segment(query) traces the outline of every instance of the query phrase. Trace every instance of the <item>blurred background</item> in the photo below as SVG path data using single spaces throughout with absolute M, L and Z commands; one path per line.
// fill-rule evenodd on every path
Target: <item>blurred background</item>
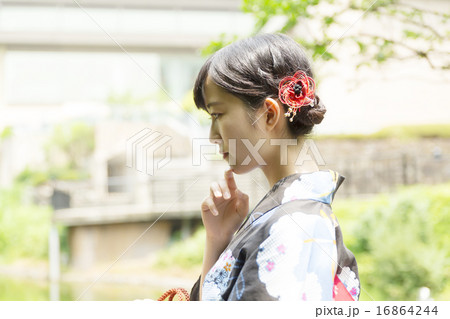
M 283 32 L 298 40 L 312 57 L 318 94 L 327 107 L 327 115 L 311 136 L 326 164 L 320 169 L 333 169 L 346 177 L 332 205 L 340 222 L 347 247 L 355 253 L 359 266 L 362 289 L 361 300 L 450 300 L 450 104 L 447 94 L 450 87 L 449 0 L 316 0 L 312 1 L 294 0 L 145 0 L 4 0 L 0 2 L 0 300 L 118 300 L 155 299 L 167 289 L 180 286 L 189 289 L 200 274 L 204 241 L 199 205 L 209 191 L 209 183 L 220 178 L 227 167 L 208 145 L 209 118 L 193 106 L 192 87 L 197 73 L 206 57 L 230 42 L 261 32 Z M 238 186 L 249 194 L 252 208 L 269 188 L 260 171 L 237 177 Z M 198 156 L 200 150 L 210 156 Z

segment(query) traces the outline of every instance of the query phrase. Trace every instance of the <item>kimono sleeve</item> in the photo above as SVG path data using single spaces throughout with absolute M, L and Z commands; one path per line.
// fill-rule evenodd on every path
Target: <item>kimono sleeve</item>
M 324 300 L 333 300 L 333 286 L 337 265 L 337 251 L 334 225 L 328 217 L 315 214 L 308 214 L 299 212 L 285 214 L 271 225 L 267 236 L 258 246 L 244 265 L 230 295 L 230 299 L 239 300 L 291 300 L 295 301 Z

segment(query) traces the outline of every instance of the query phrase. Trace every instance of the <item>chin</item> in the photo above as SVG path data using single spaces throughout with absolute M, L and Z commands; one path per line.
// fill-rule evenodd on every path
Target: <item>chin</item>
M 239 175 L 248 173 L 257 168 L 256 166 L 248 165 L 242 166 L 244 165 L 230 165 L 230 167 L 234 173 Z

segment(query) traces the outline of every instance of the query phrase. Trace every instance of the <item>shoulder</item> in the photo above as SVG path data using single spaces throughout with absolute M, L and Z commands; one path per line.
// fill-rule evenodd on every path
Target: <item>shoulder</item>
M 259 280 L 264 283 L 268 293 L 281 300 L 298 300 L 299 296 L 304 300 L 331 300 L 333 275 L 336 271 L 336 265 L 333 261 L 337 259 L 337 252 L 335 230 L 334 225 L 327 215 L 299 209 L 285 210 L 282 204 L 274 214 L 272 222 L 265 225 L 266 237 L 259 245 L 256 255 L 256 262 Z
M 233 247 L 244 247 L 251 251 L 257 250 L 258 246 L 265 241 L 269 242 L 273 241 L 280 242 L 292 241 L 294 244 L 300 241 L 307 241 L 313 238 L 321 238 L 330 241 L 335 241 L 336 237 L 336 223 L 330 205 L 311 200 L 295 200 L 280 205 L 265 212 L 253 212 L 249 219 L 248 225 L 238 233 L 234 240 Z
M 288 202 L 277 207 L 270 211 L 267 216 L 261 216 L 261 221 L 256 220 L 255 222 L 259 222 L 264 229 L 264 232 L 270 235 L 280 232 L 295 233 L 301 233 L 316 232 L 322 230 L 334 237 L 337 221 L 331 209 L 330 205 L 310 200 L 297 200 Z

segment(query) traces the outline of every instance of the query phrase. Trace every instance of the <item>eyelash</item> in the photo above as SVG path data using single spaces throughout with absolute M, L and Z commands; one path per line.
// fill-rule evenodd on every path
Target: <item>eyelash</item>
M 214 119 L 218 119 L 221 114 L 219 113 L 211 113 L 210 116 L 211 114 L 210 118 L 212 121 L 213 117 Z

